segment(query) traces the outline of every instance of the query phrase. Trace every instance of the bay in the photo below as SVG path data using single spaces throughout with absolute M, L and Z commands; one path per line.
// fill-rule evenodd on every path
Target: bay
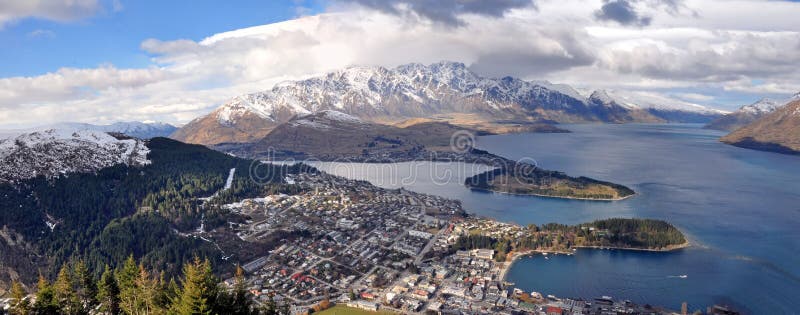
M 351 178 L 367 180 L 381 187 L 406 189 L 461 200 L 467 212 L 521 224 L 554 222 L 572 224 L 613 217 L 634 217 L 664 219 L 674 224 L 688 235 L 693 246 L 688 249 L 667 253 L 597 250 L 580 250 L 573 256 L 558 256 L 547 259 L 535 255 L 516 261 L 506 278 L 523 290 L 576 298 L 591 298 L 603 295 L 678 309 L 685 300 L 691 309 L 702 309 L 715 303 L 731 305 L 750 314 L 794 314 L 800 311 L 800 157 L 743 149 L 719 143 L 718 139 L 723 133 L 704 129 L 695 124 L 668 124 L 586 125 L 564 125 L 573 132 L 564 134 L 516 134 L 481 137 L 477 139 L 477 147 L 508 158 L 533 160 L 542 168 L 563 171 L 574 176 L 586 176 L 627 185 L 637 192 L 636 196 L 622 201 L 604 202 L 508 195 L 469 190 L 463 186 L 463 179 L 483 171 L 485 167 L 459 163 L 410 162 L 389 164 L 337 163 L 313 163 L 322 170 Z

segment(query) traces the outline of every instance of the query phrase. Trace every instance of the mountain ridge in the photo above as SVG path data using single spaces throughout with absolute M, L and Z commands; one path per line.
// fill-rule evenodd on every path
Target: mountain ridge
M 800 100 L 800 91 L 788 99 L 778 100 L 767 98 L 763 98 L 751 104 L 745 105 L 741 107 L 736 111 L 717 118 L 708 123 L 704 128 L 731 132 L 737 129 L 752 123 L 765 116 L 796 100 Z
M 651 96 L 646 106 L 615 106 L 614 120 L 609 121 L 608 109 L 592 105 L 587 97 L 568 85 L 539 81 L 527 81 L 513 77 L 489 78 L 479 76 L 462 63 L 444 61 L 428 65 L 414 63 L 403 65 L 390 69 L 377 66 L 354 66 L 299 81 L 285 81 L 268 90 L 234 97 L 207 115 L 196 118 L 171 135 L 175 139 L 191 143 L 212 144 L 227 142 L 253 142 L 266 136 L 273 128 L 297 115 L 304 115 L 324 110 L 335 110 L 373 121 L 399 121 L 411 118 L 430 117 L 438 115 L 459 114 L 479 115 L 488 121 L 508 120 L 549 121 L 560 123 L 609 122 L 646 122 L 675 121 L 675 118 L 659 118 L 658 115 L 671 115 L 669 104 L 659 108 Z M 683 106 L 678 111 L 706 117 L 713 117 L 723 114 L 700 106 L 694 108 L 678 101 L 666 99 L 662 101 Z M 640 97 L 640 101 L 648 98 Z
M 110 166 L 121 164 L 136 166 L 146 165 L 150 163 L 147 157 L 149 149 L 142 140 L 116 136 L 103 132 L 88 130 L 49 129 L 47 130 L 23 134 L 16 137 L 0 140 L 0 182 L 14 182 L 41 176 L 53 178 L 73 173 L 91 173 Z
M 773 112 L 747 125 L 736 130 L 720 139 L 722 142 L 741 147 L 760 150 L 791 154 L 800 154 L 800 99 L 791 102 L 779 108 Z

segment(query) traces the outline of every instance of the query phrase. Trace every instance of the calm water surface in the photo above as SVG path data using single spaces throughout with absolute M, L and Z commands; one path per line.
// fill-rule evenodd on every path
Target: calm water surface
M 521 259 L 514 264 L 506 279 L 521 289 L 559 296 L 591 298 L 604 295 L 679 309 L 681 301 L 687 301 L 693 310 L 715 303 L 729 304 L 753 314 L 800 314 L 800 157 L 748 150 L 721 144 L 717 140 L 723 133 L 701 129 L 698 125 L 669 125 L 568 125 L 569 134 L 519 134 L 482 137 L 478 139 L 478 147 L 512 159 L 534 158 L 540 167 L 625 184 L 637 191 L 638 196 L 619 202 L 598 202 L 506 195 L 467 190 L 462 184 L 464 178 L 483 171 L 485 167 L 454 163 L 400 163 L 391 165 L 316 163 L 321 169 L 352 178 L 365 179 L 383 187 L 394 188 L 399 187 L 461 200 L 468 212 L 522 224 L 555 222 L 572 224 L 610 217 L 637 217 L 665 219 L 682 229 L 694 244 L 693 248 L 669 253 L 656 253 L 598 250 L 581 250 L 572 256 L 555 256 L 548 259 L 536 256 Z

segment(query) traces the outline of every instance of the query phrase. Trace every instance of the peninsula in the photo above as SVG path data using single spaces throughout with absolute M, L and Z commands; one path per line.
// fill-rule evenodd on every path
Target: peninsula
M 573 199 L 609 201 L 623 200 L 636 194 L 633 190 L 623 185 L 597 180 L 586 177 L 571 177 L 562 172 L 543 170 L 531 165 L 525 165 L 521 163 L 516 163 L 511 167 L 502 167 L 469 177 L 465 181 L 466 186 L 473 189 L 503 193 Z

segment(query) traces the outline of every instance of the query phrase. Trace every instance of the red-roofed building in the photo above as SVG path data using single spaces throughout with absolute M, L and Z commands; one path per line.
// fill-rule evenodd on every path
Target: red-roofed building
M 562 315 L 563 313 L 563 309 L 561 308 L 552 306 L 548 306 L 546 309 L 546 314 L 549 315 Z

